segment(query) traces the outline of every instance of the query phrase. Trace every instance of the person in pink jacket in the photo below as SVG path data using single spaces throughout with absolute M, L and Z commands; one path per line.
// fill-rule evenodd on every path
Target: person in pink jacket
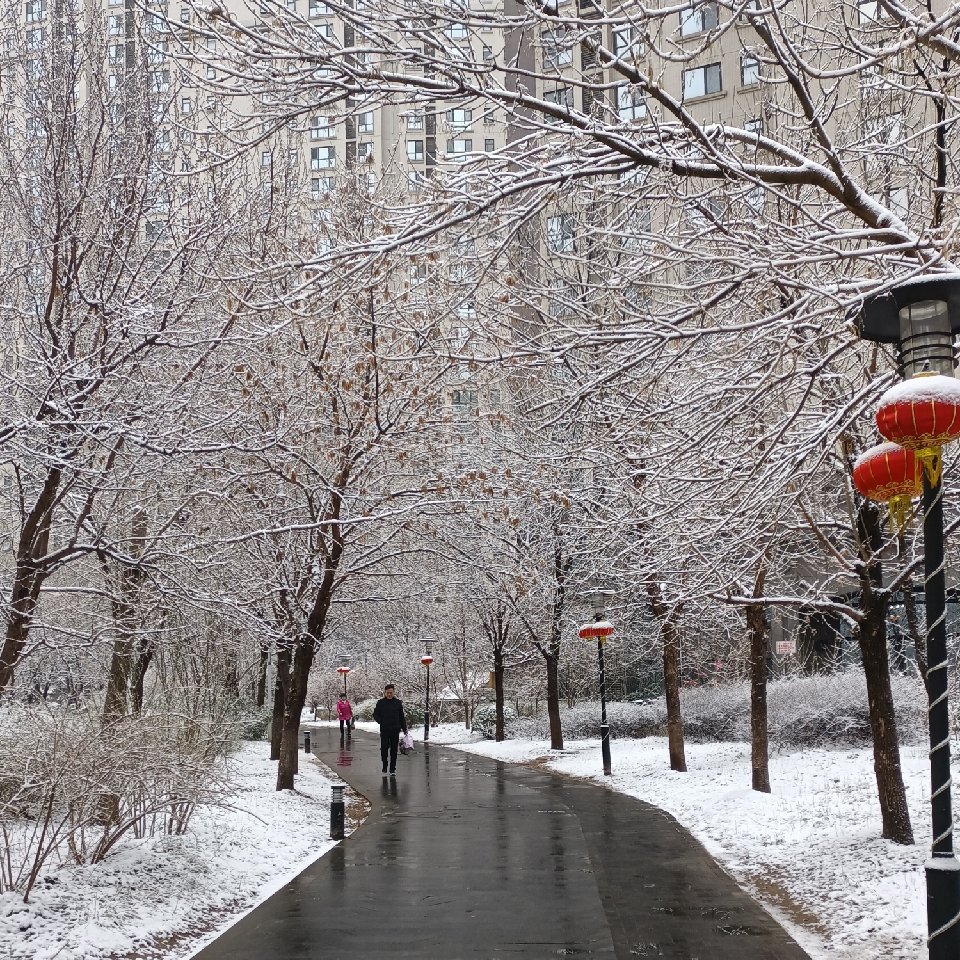
M 341 696 L 337 703 L 336 710 L 340 725 L 341 736 L 343 736 L 345 728 L 349 730 L 351 725 L 352 715 L 352 709 L 350 704 L 346 697 Z

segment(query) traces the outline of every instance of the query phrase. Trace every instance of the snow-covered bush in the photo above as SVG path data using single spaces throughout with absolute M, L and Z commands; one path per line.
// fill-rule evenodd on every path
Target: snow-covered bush
M 240 740 L 251 741 L 264 739 L 272 717 L 272 707 L 251 707 L 241 711 L 238 721 L 238 736 Z
M 354 707 L 354 716 L 357 720 L 369 722 L 373 720 L 373 712 L 378 699 L 372 698 L 367 700 L 362 701 Z
M 0 714 L 0 891 L 17 890 L 27 898 L 45 864 L 53 859 L 97 864 L 126 836 L 179 835 L 185 831 L 196 806 L 218 802 L 226 783 L 225 755 L 235 742 L 233 725 L 196 720 L 180 714 L 123 717 L 105 723 L 99 710 L 67 709 L 41 704 L 6 706 Z
M 472 721 L 472 729 L 488 739 L 494 739 L 496 734 L 496 705 L 492 703 L 485 703 L 478 706 L 474 711 Z M 504 716 L 505 724 L 509 724 L 517 720 L 517 713 L 514 707 L 504 703 Z
M 768 726 L 771 746 L 785 748 L 808 746 L 858 745 L 870 742 L 869 714 L 865 680 L 861 672 L 853 670 L 833 675 L 783 679 L 768 684 Z M 686 738 L 695 742 L 750 740 L 750 685 L 742 683 L 690 688 L 681 690 L 681 708 Z M 635 737 L 666 734 L 667 717 L 664 697 L 641 703 L 608 703 L 608 719 L 613 737 Z M 899 735 L 902 743 L 920 742 L 926 738 L 926 693 L 919 678 L 895 675 L 891 678 Z M 587 702 L 561 712 L 564 736 L 573 740 L 599 736 L 599 703 Z M 546 739 L 549 735 L 547 717 L 513 719 L 507 727 L 510 736 Z

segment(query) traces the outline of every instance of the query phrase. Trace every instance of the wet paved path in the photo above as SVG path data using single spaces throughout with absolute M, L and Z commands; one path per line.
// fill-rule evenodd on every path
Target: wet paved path
M 349 751 L 339 749 L 339 732 L 332 728 L 313 729 L 313 751 L 373 804 L 370 816 L 357 831 L 198 955 L 198 960 L 456 960 L 563 957 L 604 958 L 666 957 L 681 960 L 807 960 L 807 955 L 714 862 L 674 820 L 660 810 L 598 786 L 433 745 L 399 761 L 396 781 L 381 778 L 378 738 L 356 733 Z

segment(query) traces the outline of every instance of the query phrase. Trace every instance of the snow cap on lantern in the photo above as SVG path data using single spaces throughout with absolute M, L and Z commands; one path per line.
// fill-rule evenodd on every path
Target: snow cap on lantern
M 881 434 L 887 439 L 913 450 L 939 447 L 960 437 L 960 380 L 940 374 L 921 374 L 889 388 L 880 399 L 876 420 Z
M 579 630 L 579 635 L 580 639 L 606 638 L 613 633 L 614 629 L 613 624 L 609 621 L 601 620 L 582 625 Z

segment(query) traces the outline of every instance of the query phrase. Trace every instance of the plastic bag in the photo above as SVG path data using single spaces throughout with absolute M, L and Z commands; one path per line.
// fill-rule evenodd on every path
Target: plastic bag
M 405 754 L 414 750 L 414 741 L 412 736 L 409 732 L 405 732 L 401 738 L 401 745 Z

